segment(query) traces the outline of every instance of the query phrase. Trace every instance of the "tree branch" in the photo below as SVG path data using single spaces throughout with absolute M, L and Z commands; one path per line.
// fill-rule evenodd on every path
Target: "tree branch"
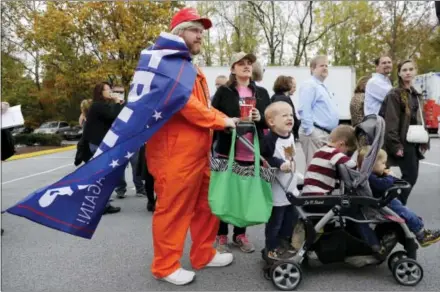
M 314 43 L 320 39 L 331 29 L 335 27 L 348 21 L 351 17 L 352 16 L 347 16 L 344 20 L 334 23 L 326 27 L 322 33 L 320 34 L 314 39 L 308 42 L 307 41 L 307 45 L 313 44 Z

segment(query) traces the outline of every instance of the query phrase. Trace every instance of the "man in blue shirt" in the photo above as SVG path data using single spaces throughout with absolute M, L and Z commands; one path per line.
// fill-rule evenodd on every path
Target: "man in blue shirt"
M 375 60 L 376 69 L 376 73 L 372 73 L 372 78 L 367 82 L 365 90 L 364 111 L 365 116 L 372 114 L 378 114 L 384 99 L 388 92 L 392 89 L 392 85 L 389 76 L 392 71 L 392 60 L 387 56 L 381 56 Z
M 328 60 L 327 56 L 318 56 L 312 59 L 310 63 L 312 78 L 302 84 L 299 89 L 299 113 L 301 121 L 301 126 L 299 132 L 299 137 L 302 148 L 305 155 L 306 163 L 306 169 L 310 162 L 315 152 L 325 144 L 331 131 L 339 125 L 339 116 L 336 104 L 332 97 L 333 96 L 323 82 L 328 77 Z

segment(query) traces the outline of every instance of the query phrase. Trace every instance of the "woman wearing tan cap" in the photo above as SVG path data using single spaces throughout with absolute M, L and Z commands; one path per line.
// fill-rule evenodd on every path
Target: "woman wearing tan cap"
M 225 86 L 219 87 L 212 100 L 212 106 L 230 117 L 239 117 L 243 120 L 254 121 L 260 139 L 264 136 L 263 130 L 267 128 L 263 113 L 266 108 L 270 103 L 269 97 L 252 81 L 252 65 L 256 60 L 255 55 L 240 52 L 234 54 L 231 61 L 231 71 L 229 80 Z M 233 237 L 233 244 L 239 247 L 244 252 L 249 253 L 255 250 L 254 246 L 248 239 L 246 235 L 246 228 L 241 228 L 234 226 Z M 231 135 L 220 131 L 216 133 L 216 141 L 215 152 L 221 157 L 228 157 L 231 141 Z M 253 153 L 237 140 L 235 160 L 241 164 L 249 165 L 254 163 L 254 157 Z M 228 252 L 228 224 L 221 221 L 217 237 L 217 250 L 221 252 Z M 245 128 L 241 127 L 237 130 L 250 141 L 253 141 L 253 127 Z

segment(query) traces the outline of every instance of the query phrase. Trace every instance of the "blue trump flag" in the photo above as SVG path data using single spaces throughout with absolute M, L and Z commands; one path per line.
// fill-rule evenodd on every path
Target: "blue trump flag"
M 119 183 L 130 157 L 158 130 L 177 112 L 186 104 L 191 94 L 197 72 L 191 62 L 191 55 L 182 38 L 166 33 L 161 33 L 154 45 L 142 51 L 130 88 L 127 105 L 124 107 L 101 143 L 92 160 L 57 182 L 34 192 L 18 203 L 6 210 L 6 212 L 23 217 L 48 227 L 81 237 L 90 239 L 93 235 L 101 218 L 107 203 L 114 189 Z

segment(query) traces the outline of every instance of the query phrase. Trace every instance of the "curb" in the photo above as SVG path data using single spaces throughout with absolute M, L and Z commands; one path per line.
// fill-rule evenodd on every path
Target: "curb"
M 28 153 L 23 154 L 15 155 L 5 161 L 10 161 L 28 158 L 44 155 L 56 153 L 63 152 L 71 150 L 76 149 L 77 146 L 75 145 L 71 145 L 73 146 L 68 146 L 55 149 L 45 150 Z

